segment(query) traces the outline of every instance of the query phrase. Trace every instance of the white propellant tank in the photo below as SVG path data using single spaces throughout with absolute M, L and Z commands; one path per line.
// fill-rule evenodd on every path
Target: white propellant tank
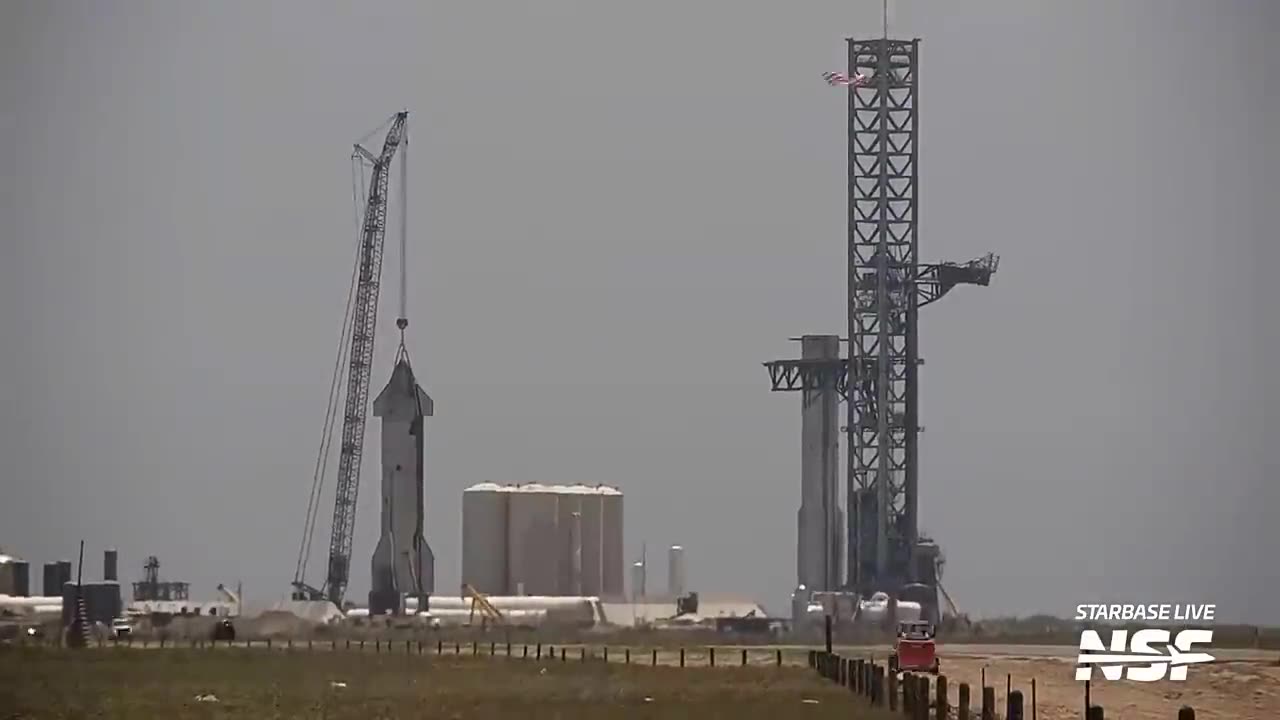
M 570 595 L 588 595 L 597 593 L 599 588 L 599 523 L 600 515 L 598 506 L 594 506 L 588 488 L 582 485 L 551 485 L 548 489 L 557 495 L 557 529 L 562 557 L 558 567 L 557 594 Z
M 510 621 L 521 620 L 581 626 L 593 626 L 603 616 L 599 597 L 543 596 L 486 596 L 487 600 Z M 455 617 L 471 616 L 472 599 L 456 596 L 433 596 L 428 599 L 427 614 L 440 619 Z M 415 613 L 419 607 L 416 598 L 406 598 L 406 611 Z
M 565 547 L 558 525 L 559 495 L 550 488 L 540 484 L 531 484 L 509 488 L 508 559 L 507 588 L 531 595 L 559 595 L 560 566 Z
M 462 541 L 462 582 L 469 584 L 482 593 L 504 595 L 515 591 L 508 586 L 508 502 L 510 495 L 507 488 L 493 483 L 482 483 L 466 488 L 463 493 Z
M 0 614 L 25 615 L 23 616 L 37 615 L 44 616 L 61 615 L 63 598 L 59 597 L 27 596 L 16 596 L 4 594 L 0 594 Z
M 602 564 L 602 580 L 599 595 L 605 599 L 620 600 L 626 596 L 625 582 L 624 535 L 624 496 L 620 489 L 608 486 L 598 486 L 596 489 L 600 496 L 602 505 L 602 537 L 601 542 Z
M 620 599 L 624 597 L 622 531 L 622 494 L 618 489 L 603 485 L 591 486 L 577 484 L 549 486 L 550 490 L 558 495 L 558 522 L 565 553 L 560 572 L 560 593 L 573 595 L 598 596 Z M 575 576 L 575 553 L 580 557 L 580 579 Z
M 865 623 L 881 623 L 887 620 L 890 612 L 891 604 L 889 595 L 883 592 L 878 592 L 859 603 L 858 621 Z M 923 609 L 921 603 L 910 601 L 897 601 L 896 606 L 896 618 L 898 622 L 919 621 L 923 616 Z
M 792 595 L 792 607 L 793 621 L 822 624 L 825 616 L 830 615 L 838 623 L 854 621 L 859 624 L 876 625 L 888 621 L 891 608 L 890 596 L 886 593 L 878 592 L 865 599 L 858 599 L 853 593 L 837 592 L 811 593 L 801 584 Z M 919 621 L 924 618 L 923 607 L 919 602 L 899 600 L 896 604 L 896 621 L 901 622 Z M 857 610 L 853 612 L 855 601 Z
M 685 569 L 685 557 L 684 548 L 679 545 L 671 545 L 668 552 L 668 594 L 674 598 L 679 598 L 684 596 L 686 588 Z
M 527 484 L 514 486 L 483 483 L 468 487 L 463 494 L 463 519 L 462 582 L 488 595 L 538 595 L 597 596 L 620 600 L 625 597 L 624 581 L 622 492 L 609 486 Z

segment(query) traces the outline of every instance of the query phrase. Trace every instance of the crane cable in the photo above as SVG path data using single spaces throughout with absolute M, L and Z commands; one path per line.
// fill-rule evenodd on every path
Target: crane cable
M 303 582 L 311 551 L 311 547 L 332 444 L 333 430 L 338 413 L 338 403 L 342 382 L 342 369 L 349 356 L 349 336 L 351 331 L 352 313 L 359 272 L 362 236 L 361 227 L 364 210 L 362 200 L 365 196 L 366 184 L 362 161 L 354 152 L 351 158 L 353 203 L 356 229 L 355 258 L 343 320 L 337 356 L 335 360 L 325 415 L 320 448 L 318 452 L 304 526 L 304 531 L 295 568 L 295 583 Z

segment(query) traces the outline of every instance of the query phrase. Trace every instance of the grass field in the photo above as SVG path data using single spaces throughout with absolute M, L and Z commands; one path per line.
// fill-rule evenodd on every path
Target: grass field
M 375 655 L 343 652 L 304 654 L 240 649 L 147 651 L 106 648 L 76 652 L 50 649 L 0 648 L 0 717 L 40 719 L 91 717 L 108 718 L 429 718 L 537 718 L 541 719 L 612 718 L 834 718 L 880 720 L 889 716 L 868 708 L 865 701 L 801 668 L 751 667 L 687 668 L 457 656 Z M 196 697 L 212 694 L 218 701 L 197 701 Z

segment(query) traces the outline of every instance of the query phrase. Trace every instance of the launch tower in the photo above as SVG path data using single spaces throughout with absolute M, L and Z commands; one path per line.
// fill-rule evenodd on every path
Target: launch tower
M 849 77 L 863 76 L 865 80 L 848 87 L 848 358 L 783 360 L 766 363 L 773 390 L 812 393 L 832 386 L 846 403 L 848 452 L 845 503 L 847 510 L 847 561 L 843 586 L 865 597 L 879 590 L 901 597 L 907 587 L 923 585 L 936 609 L 936 545 L 920 537 L 918 517 L 918 437 L 920 432 L 916 375 L 923 362 L 918 349 L 918 312 L 960 284 L 988 285 L 999 261 L 993 253 L 966 263 L 923 264 L 919 260 L 918 217 L 918 60 L 919 40 L 848 40 Z

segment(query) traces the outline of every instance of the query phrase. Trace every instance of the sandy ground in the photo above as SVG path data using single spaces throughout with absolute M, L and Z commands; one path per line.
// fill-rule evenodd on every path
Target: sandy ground
M 1269 720 L 1280 717 L 1280 667 L 1273 662 L 1229 661 L 1206 666 L 1191 667 L 1186 682 L 1161 681 L 1153 683 L 1102 680 L 1099 672 L 1091 684 L 1092 703 L 1105 708 L 1107 717 L 1125 720 L 1173 720 L 1182 704 L 1195 707 L 1199 719 Z M 948 657 L 943 655 L 943 672 L 954 687 L 964 681 L 977 688 L 985 671 L 988 684 L 996 688 L 998 708 L 1004 705 L 1007 684 L 1011 677 L 1013 688 L 1021 690 L 1029 706 L 1034 677 L 1038 718 L 1053 720 L 1082 717 L 1084 705 L 1084 683 L 1074 680 L 1075 664 L 1072 658 L 995 656 L 985 657 Z

